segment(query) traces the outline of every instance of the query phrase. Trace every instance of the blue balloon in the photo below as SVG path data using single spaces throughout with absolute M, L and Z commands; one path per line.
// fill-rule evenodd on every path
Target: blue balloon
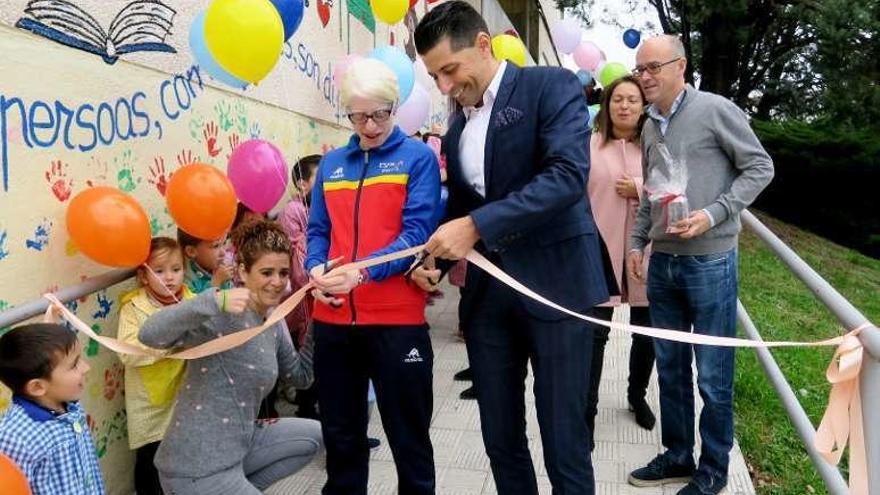
M 636 48 L 640 44 L 641 33 L 635 29 L 631 28 L 626 30 L 623 34 L 623 41 L 626 46 L 632 49 Z
M 200 68 L 206 72 L 214 79 L 237 89 L 242 89 L 247 86 L 247 82 L 239 79 L 225 70 L 215 61 L 208 48 L 206 43 L 204 34 L 205 20 L 205 12 L 201 11 L 192 22 L 189 39 L 190 46 L 194 57 Z
M 279 14 L 283 23 L 284 31 L 284 39 L 287 40 L 293 35 L 300 25 L 302 21 L 304 12 L 304 4 L 303 0 L 271 0 Z
M 576 74 L 582 86 L 587 87 L 593 79 L 593 78 L 589 71 L 584 70 L 580 69 Z
M 399 88 L 399 103 L 405 102 L 413 89 L 415 78 L 414 70 L 412 62 L 404 51 L 395 47 L 389 46 L 384 46 L 373 49 L 368 56 L 381 61 L 391 68 L 391 69 L 397 76 Z

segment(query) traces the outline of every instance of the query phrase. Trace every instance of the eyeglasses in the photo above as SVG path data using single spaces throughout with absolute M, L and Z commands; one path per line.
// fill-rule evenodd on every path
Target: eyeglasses
M 371 119 L 377 124 L 383 123 L 389 120 L 393 112 L 393 108 L 383 109 L 374 111 L 370 113 L 362 112 L 347 113 L 348 118 L 353 124 L 360 125 L 364 124 Z
M 664 66 L 668 65 L 677 61 L 683 57 L 677 57 L 673 59 L 663 63 L 657 62 L 652 62 L 645 65 L 636 66 L 632 71 L 632 76 L 636 78 L 640 78 L 645 72 L 655 75 L 659 73 Z

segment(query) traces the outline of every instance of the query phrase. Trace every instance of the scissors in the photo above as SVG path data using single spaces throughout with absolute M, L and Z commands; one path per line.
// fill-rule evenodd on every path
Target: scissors
M 418 268 L 424 266 L 429 269 L 434 269 L 434 260 L 429 255 L 428 251 L 423 251 L 416 256 L 415 259 L 404 275 L 405 279 L 410 279 L 413 272 Z M 431 285 L 436 285 L 440 282 L 429 278 L 427 279 Z

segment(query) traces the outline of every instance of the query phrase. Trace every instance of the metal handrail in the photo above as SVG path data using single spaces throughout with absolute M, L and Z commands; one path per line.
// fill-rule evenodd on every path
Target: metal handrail
M 794 392 L 768 348 L 755 348 L 756 354 L 771 384 L 776 391 L 794 427 L 801 439 L 814 466 L 832 495 L 844 495 L 848 493 L 848 486 L 839 470 L 827 463 L 816 448 L 813 442 L 816 432 L 809 418 L 797 398 Z M 763 341 L 752 320 L 742 303 L 738 299 L 737 304 L 737 317 L 745 332 L 751 340 Z
M 863 327 L 859 338 L 865 350 L 860 376 L 860 392 L 864 431 L 869 495 L 880 495 L 880 424 L 871 416 L 880 410 L 880 388 L 875 384 L 880 383 L 880 329 L 870 323 L 864 315 L 749 211 L 743 211 L 741 215 L 742 223 L 755 233 L 770 249 L 815 295 L 848 330 Z M 810 423 L 808 432 L 801 423 L 806 416 L 771 354 L 765 349 L 759 349 L 757 353 L 771 383 L 779 395 L 790 418 L 798 431 L 813 462 L 829 489 L 835 494 L 849 492 L 845 486 L 842 492 L 836 476 L 828 472 L 828 467 L 839 475 L 838 471 L 816 455 L 812 443 L 815 432 Z M 738 316 L 743 326 L 753 339 L 761 339 L 743 306 L 738 303 Z
M 122 282 L 132 277 L 135 273 L 135 269 L 116 269 L 87 279 L 75 285 L 59 289 L 55 294 L 58 299 L 65 303 L 84 297 Z M 0 328 L 10 326 L 44 313 L 48 307 L 49 300 L 40 298 L 14 307 L 0 313 Z

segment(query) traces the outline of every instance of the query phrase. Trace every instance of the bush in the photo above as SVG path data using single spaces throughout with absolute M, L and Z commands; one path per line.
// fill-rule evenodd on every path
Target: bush
M 753 126 L 757 135 L 774 161 L 776 174 L 774 180 L 759 197 L 754 206 L 780 219 L 806 229 L 875 258 L 880 258 L 880 196 L 877 191 L 880 180 L 880 141 L 871 131 L 846 129 L 826 122 L 809 123 L 794 121 L 777 123 L 755 120 Z

